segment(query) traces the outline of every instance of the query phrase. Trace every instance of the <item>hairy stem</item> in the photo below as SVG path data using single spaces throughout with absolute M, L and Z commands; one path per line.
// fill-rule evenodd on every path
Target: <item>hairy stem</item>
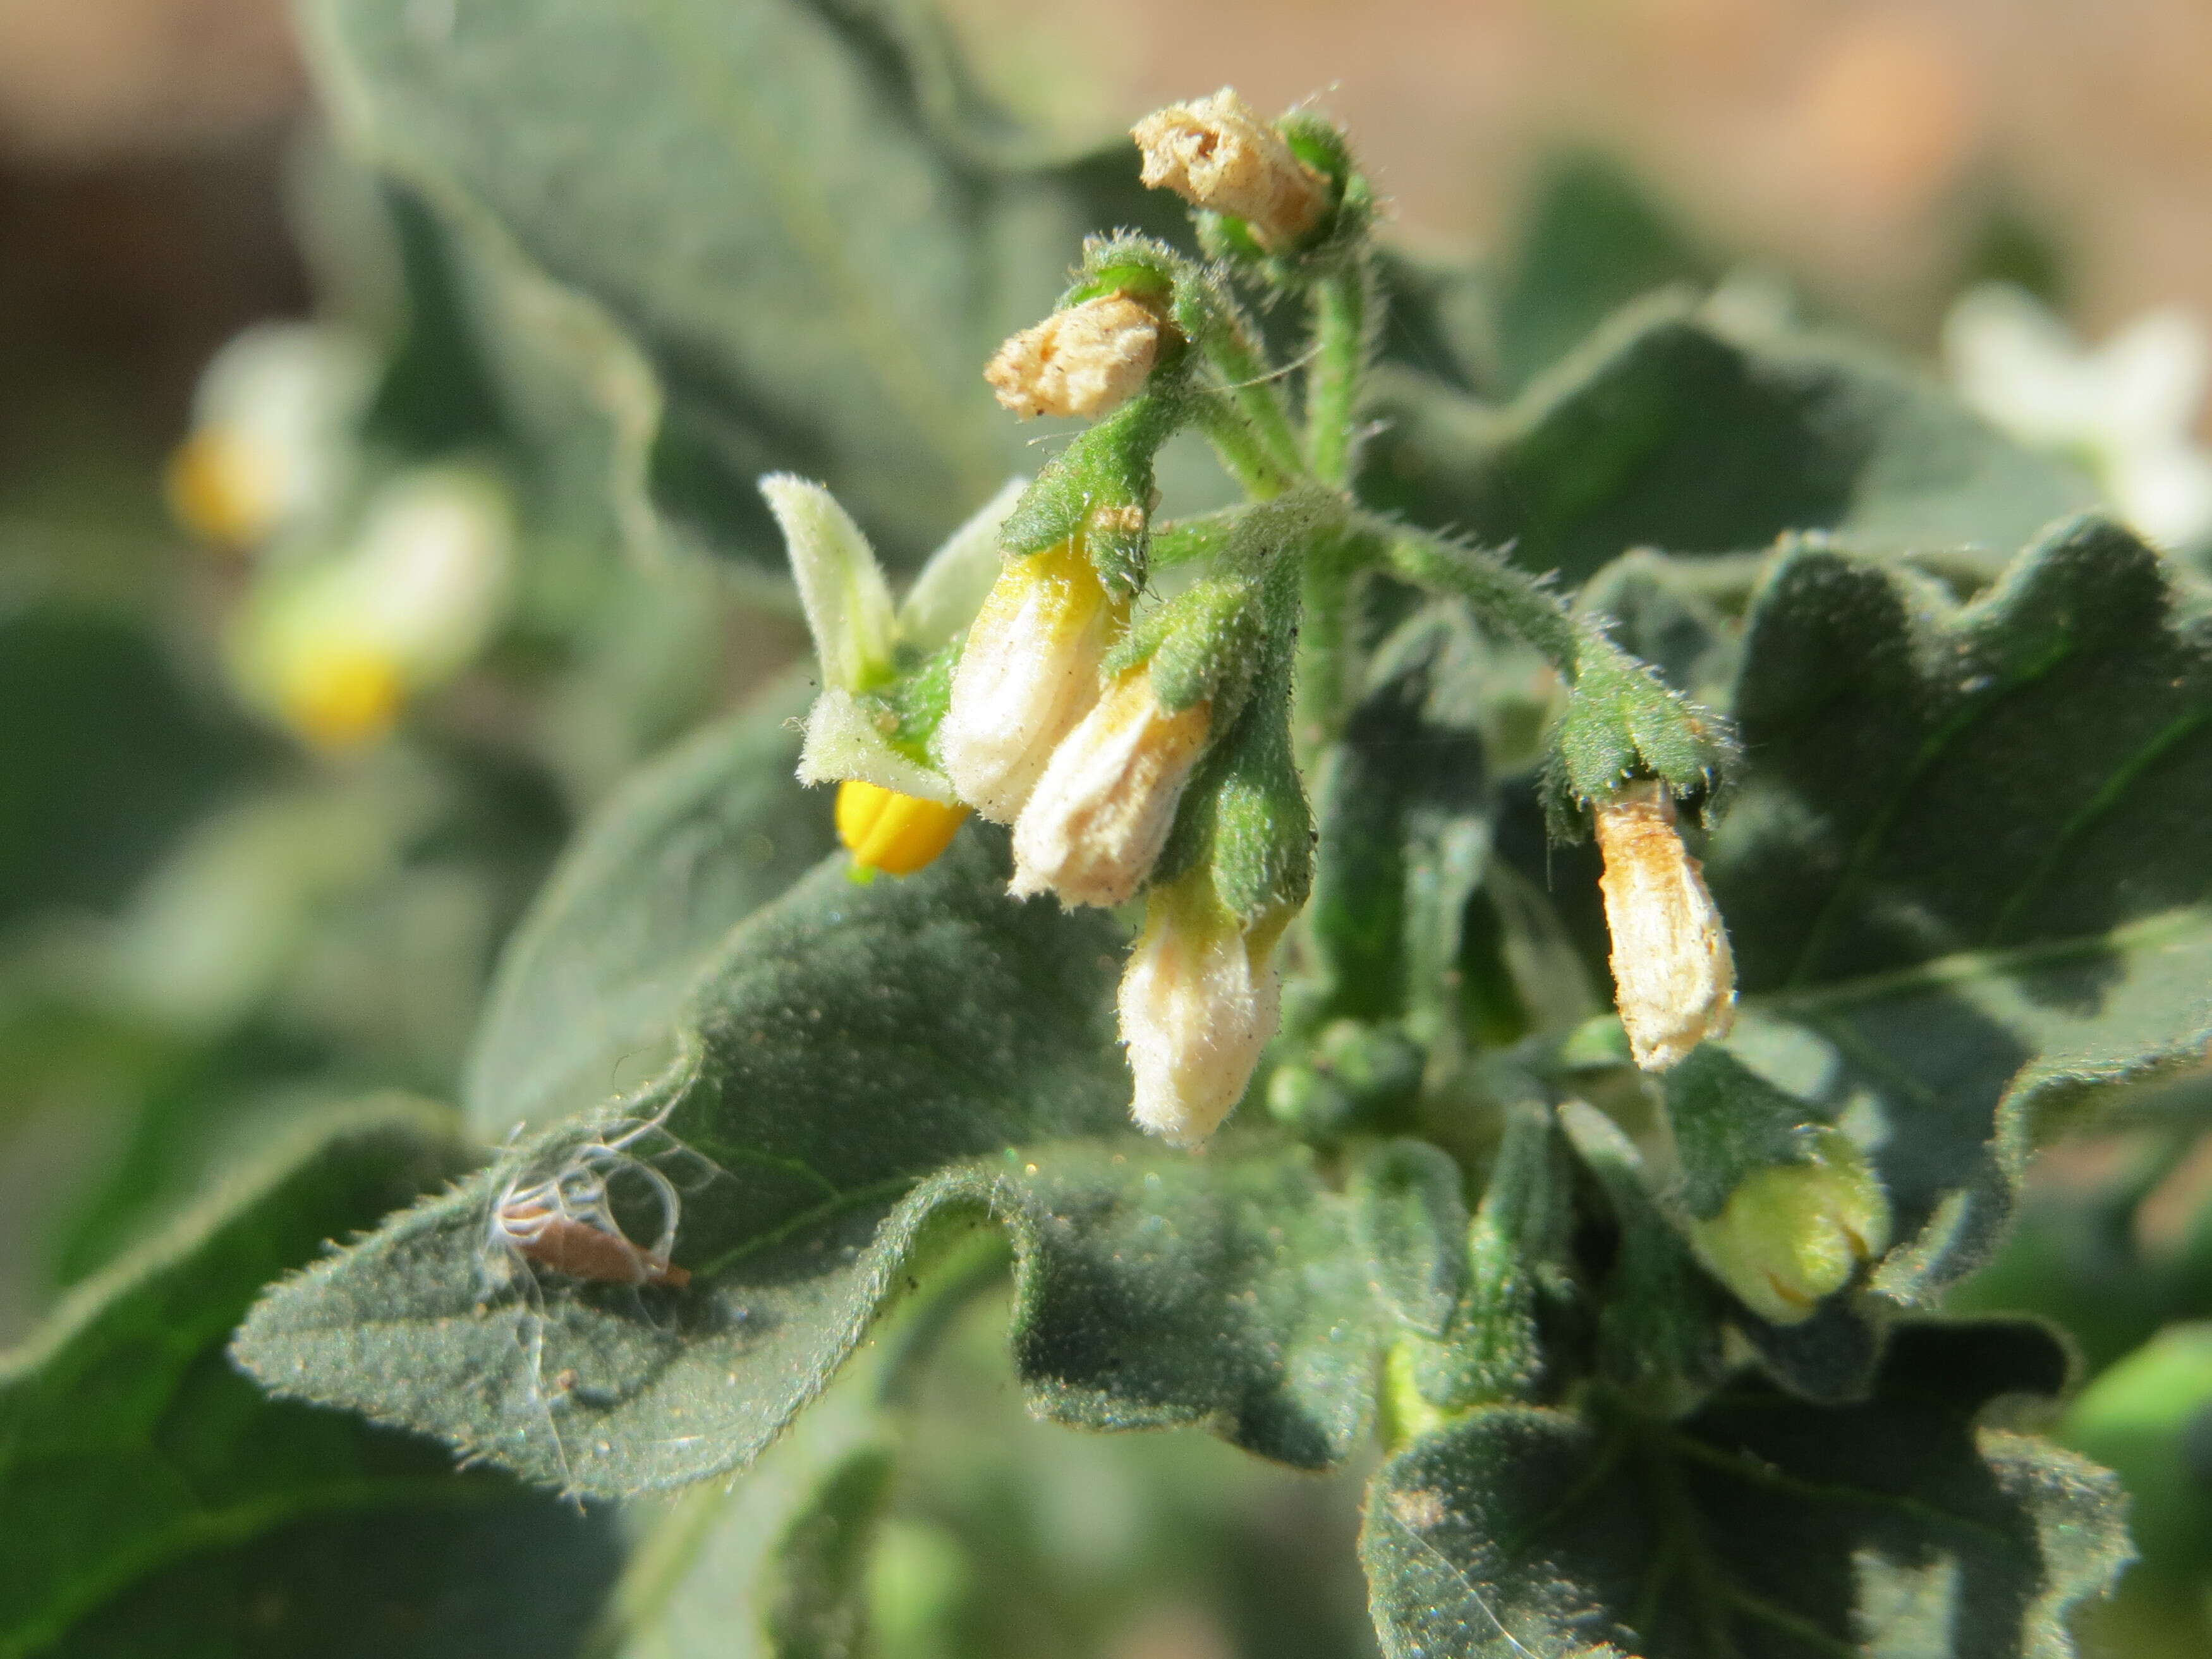
M 1304 564 L 1297 655 L 1294 735 L 1301 764 L 1310 769 L 1324 746 L 1341 736 L 1358 683 L 1355 623 L 1360 583 L 1379 546 L 1373 538 L 1353 533 L 1318 537 L 1309 545 Z
M 1216 325 L 1207 329 L 1198 340 L 1207 360 L 1223 380 L 1222 392 L 1249 425 L 1259 445 L 1277 471 L 1294 479 L 1304 472 L 1304 457 L 1272 367 L 1240 314 L 1223 308 L 1217 313 Z
M 1403 579 L 1427 591 L 1460 599 L 1480 620 L 1510 630 L 1542 653 L 1570 683 L 1575 678 L 1585 635 L 1558 597 L 1538 580 L 1516 568 L 1498 555 L 1484 550 L 1460 547 L 1401 526 L 1392 526 L 1386 557 L 1389 568 Z
M 1274 453 L 1242 403 L 1217 389 L 1206 388 L 1194 396 L 1190 405 L 1192 420 L 1213 446 L 1224 465 L 1254 500 L 1266 501 L 1280 495 L 1297 483 L 1302 473 L 1294 461 L 1286 465 Z
M 1315 359 L 1308 382 L 1307 459 L 1316 477 L 1340 489 L 1349 484 L 1353 459 L 1358 399 L 1367 355 L 1372 296 L 1372 263 L 1363 254 L 1321 280 L 1313 289 Z

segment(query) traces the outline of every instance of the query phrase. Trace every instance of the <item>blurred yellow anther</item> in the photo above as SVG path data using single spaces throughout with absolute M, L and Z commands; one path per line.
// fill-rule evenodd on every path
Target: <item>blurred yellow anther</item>
M 279 505 L 266 462 L 247 441 L 222 429 L 203 428 L 188 438 L 172 456 L 165 478 L 168 503 L 178 520 L 198 538 L 223 548 L 240 551 L 252 547 L 266 536 L 276 524 Z
M 943 853 L 971 810 L 965 805 L 944 804 L 894 792 L 866 781 L 849 780 L 840 784 L 836 806 L 836 826 L 856 866 L 905 877 L 927 866 Z
M 1152 368 L 1160 340 L 1161 321 L 1152 311 L 1124 294 L 1115 293 L 1095 297 L 1059 312 L 1005 341 L 983 371 L 1000 404 L 1020 416 L 1064 416 L 1096 420 L 1143 389 Z
M 360 748 L 386 735 L 397 722 L 404 701 L 404 686 L 398 666 L 389 657 L 367 652 L 335 652 L 299 661 L 280 691 L 283 712 L 289 725 L 319 748 L 335 752 Z
M 1322 175 L 1299 159 L 1279 133 L 1260 118 L 1231 88 L 1224 88 L 1210 98 L 1162 109 L 1139 121 L 1131 131 L 1142 155 L 1142 184 L 1172 190 L 1197 207 L 1242 218 L 1262 248 L 1273 251 L 1294 242 L 1315 226 L 1328 204 L 1328 184 Z

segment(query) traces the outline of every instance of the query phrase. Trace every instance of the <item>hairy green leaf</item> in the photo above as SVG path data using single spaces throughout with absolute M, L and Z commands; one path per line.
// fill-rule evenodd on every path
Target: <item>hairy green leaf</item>
M 2087 483 L 1999 437 L 1905 368 L 1869 348 L 1817 336 L 1733 332 L 1668 299 L 1632 305 L 1503 409 L 1403 374 L 1377 377 L 1378 410 L 1390 424 L 1370 451 L 1362 495 L 1425 525 L 1458 529 L 1492 546 L 1513 545 L 1519 562 L 1577 582 L 1630 548 L 1648 544 L 1677 555 L 1759 551 L 1788 530 L 1826 529 L 1869 550 L 2016 547 L 2054 518 L 2093 504 Z
M 1642 1659 L 1835 1659 L 1867 1653 L 1975 1659 L 2068 1659 L 2075 1650 L 2064 1625 L 2069 1607 L 2106 1589 L 2129 1554 L 2113 1479 L 2069 1453 L 1974 1421 L 1990 1397 L 2012 1390 L 2051 1391 L 2063 1379 L 2063 1356 L 2038 1327 L 1911 1327 L 1898 1335 L 1873 1398 L 1849 1408 L 1818 1408 L 1747 1380 L 1673 1425 L 1608 1411 L 1596 1400 L 1586 1413 L 1510 1406 L 1482 1409 L 1418 1442 L 1384 1467 L 1371 1490 L 1362 1547 L 1385 1651 L 1395 1659 L 1528 1659 L 1535 1655 L 1640 1656 Z
M 994 1216 L 1011 1227 L 1023 1265 L 1018 1354 L 1041 1411 L 1109 1428 L 1199 1422 L 1279 1460 L 1316 1466 L 1344 1456 L 1366 1417 L 1371 1368 L 1367 1285 L 1346 1245 L 1346 1218 L 1299 1152 L 1191 1158 L 1115 1135 L 1127 1108 L 1128 1078 L 1113 1043 L 1109 985 L 1118 958 L 1110 923 L 1006 898 L 1004 837 L 976 829 L 919 877 L 856 886 L 837 858 L 732 933 L 692 997 L 669 1072 L 611 1118 L 562 1127 L 510 1151 L 495 1167 L 273 1293 L 247 1322 L 237 1352 L 270 1386 L 428 1431 L 540 1480 L 598 1493 L 672 1486 L 743 1466 L 820 1389 L 890 1297 L 951 1237 Z M 516 1182 L 587 1165 L 611 1170 L 613 1212 L 641 1240 L 660 1220 L 647 1178 L 623 1159 L 657 1164 L 683 1191 L 674 1258 L 695 1276 L 688 1290 L 584 1282 L 533 1267 L 495 1236 L 495 1211 Z M 622 1131 L 650 1119 L 663 1127 L 617 1149 Z
M 687 994 L 734 926 L 795 882 L 835 846 L 830 792 L 803 789 L 794 776 L 800 736 L 789 722 L 806 706 L 802 687 L 770 691 L 757 707 L 710 726 L 632 777 L 577 836 L 507 946 L 472 1048 L 465 1093 L 471 1123 L 488 1138 L 503 1134 L 518 1121 L 538 1127 L 604 1103 L 664 1069 Z
M 1922 1299 L 1984 1257 L 2007 1215 L 2022 1160 L 2044 1121 L 2094 1090 L 2195 1059 L 2212 1036 L 2212 919 L 2204 872 L 2212 866 L 2212 626 L 2174 568 L 2116 526 L 2087 520 L 2054 531 L 1974 604 L 1954 607 L 1928 583 L 1814 548 L 1789 554 L 1774 570 L 1752 616 L 1735 706 L 1750 764 L 1707 849 L 1707 873 L 1729 927 L 1751 1018 L 1733 1044 L 1745 1060 L 1867 1144 L 1895 1208 L 1897 1246 L 1874 1278 L 1875 1289 L 1901 1302 Z
M 401 1631 L 408 1654 L 461 1654 L 508 1641 L 559 1643 L 612 1576 L 608 1529 L 491 1474 L 454 1475 L 434 1448 L 338 1415 L 268 1399 L 225 1363 L 223 1342 L 263 1284 L 465 1166 L 467 1157 L 443 1115 L 404 1103 L 329 1115 L 148 1246 L 82 1287 L 31 1345 L 0 1360 L 0 1518 L 9 1544 L 0 1572 L 0 1654 L 132 1655 L 149 1652 L 388 1654 Z
M 580 368 L 613 368 L 600 397 L 633 489 L 723 549 L 775 562 L 775 542 L 749 489 L 759 471 L 786 467 L 831 482 L 896 561 L 915 558 L 997 489 L 1022 458 L 1021 434 L 983 386 L 980 367 L 1000 337 L 1049 310 L 1071 250 L 1087 229 L 1146 216 L 1126 146 L 1103 159 L 1004 171 L 1016 145 L 982 146 L 951 105 L 945 59 L 902 10 L 777 0 L 734 6 L 688 0 L 640 9 L 569 0 L 408 9 L 362 0 L 317 0 L 307 9 L 310 49 L 340 115 L 360 146 L 586 306 L 546 295 L 548 320 L 568 333 Z

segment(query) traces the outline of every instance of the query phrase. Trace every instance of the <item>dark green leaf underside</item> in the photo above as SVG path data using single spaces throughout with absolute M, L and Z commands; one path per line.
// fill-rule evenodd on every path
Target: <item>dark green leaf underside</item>
M 497 1165 L 268 1297 L 241 1333 L 238 1353 L 271 1387 L 428 1431 L 539 1480 L 599 1493 L 672 1486 L 743 1466 L 823 1385 L 882 1305 L 952 1235 L 993 1216 L 1011 1226 L 1021 1257 L 1024 1316 L 1016 1346 L 1042 1410 L 1073 1420 L 1119 1424 L 1201 1423 L 1285 1461 L 1316 1465 L 1342 1457 L 1365 1418 L 1371 1370 L 1365 1276 L 1342 1266 L 1345 1218 L 1297 1152 L 1192 1159 L 1120 1135 L 1130 1085 L 1113 1041 L 1109 989 L 1119 949 L 1109 923 L 1006 898 L 1004 836 L 978 828 L 921 876 L 855 886 L 837 858 L 733 933 L 694 996 L 677 1062 L 630 1109 L 665 1113 L 667 1136 L 636 1144 L 686 1190 L 675 1258 L 696 1276 L 684 1291 L 581 1283 L 529 1268 L 494 1242 L 493 1207 L 507 1182 L 613 1129 L 572 1124 L 514 1149 Z M 622 1213 L 640 1237 L 656 1220 L 649 1206 Z M 618 1176 L 617 1202 L 644 1190 Z
M 552 1638 L 559 1619 L 576 1617 L 611 1575 L 607 1529 L 491 1474 L 455 1476 L 437 1447 L 301 1405 L 270 1401 L 225 1363 L 224 1340 L 261 1285 L 465 1165 L 447 1120 L 422 1108 L 398 1105 L 349 1111 L 322 1119 L 204 1209 L 82 1288 L 34 1344 L 0 1361 L 0 1525 L 9 1542 L 0 1573 L 0 1654 L 108 1654 L 269 1651 L 259 1642 L 368 1656 L 405 1628 L 411 1654 L 463 1653 L 508 1636 Z M 526 1595 L 514 1563 L 558 1564 L 557 1590 Z
M 1385 1467 L 1373 1486 L 1363 1545 L 1385 1650 L 1395 1659 L 1510 1659 L 1607 1654 L 1662 1659 L 1834 1659 L 1869 1653 L 1978 1659 L 2068 1659 L 2067 1610 L 2106 1589 L 2129 1553 L 2112 1478 L 2070 1455 L 2020 1436 L 1973 1426 L 1976 1412 L 1995 1391 L 2056 1387 L 2064 1365 L 2051 1340 L 2032 1326 L 1910 1327 L 1894 1342 L 1874 1398 L 1848 1408 L 1817 1408 L 1747 1382 L 1674 1426 L 1516 1407 L 1483 1410 L 1419 1442 Z

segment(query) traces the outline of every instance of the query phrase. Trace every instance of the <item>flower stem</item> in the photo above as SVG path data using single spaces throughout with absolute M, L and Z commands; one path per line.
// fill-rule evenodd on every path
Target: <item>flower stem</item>
M 1300 471 L 1294 460 L 1286 465 L 1275 453 L 1243 403 L 1217 388 L 1204 388 L 1190 402 L 1191 419 L 1212 443 L 1224 466 L 1254 500 L 1266 501 L 1279 496 L 1298 482 Z
M 1354 437 L 1358 399 L 1369 345 L 1368 328 L 1372 301 L 1372 265 L 1363 252 L 1316 283 L 1313 291 L 1315 359 L 1308 383 L 1307 459 L 1320 481 L 1340 488 L 1349 484 L 1354 458 Z
M 1576 678 L 1584 635 L 1557 596 L 1537 579 L 1517 569 L 1495 553 L 1459 546 L 1399 526 L 1392 526 L 1386 562 L 1398 576 L 1425 590 L 1459 598 L 1482 620 L 1510 629 L 1543 653 L 1570 684 Z

